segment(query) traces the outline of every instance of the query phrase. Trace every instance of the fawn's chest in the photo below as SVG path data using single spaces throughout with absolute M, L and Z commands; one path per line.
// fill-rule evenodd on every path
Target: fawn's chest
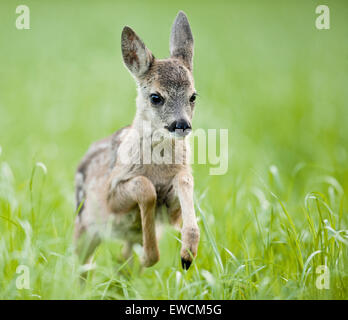
M 173 181 L 177 173 L 181 170 L 182 166 L 178 165 L 150 165 L 144 168 L 144 174 L 153 184 L 155 188 L 157 196 L 157 206 L 160 206 L 164 204 L 169 194 L 173 189 Z

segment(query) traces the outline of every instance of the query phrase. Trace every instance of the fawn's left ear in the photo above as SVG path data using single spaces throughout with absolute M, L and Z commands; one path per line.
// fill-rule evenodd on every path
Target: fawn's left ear
M 184 12 L 180 11 L 177 16 L 173 24 L 171 33 L 170 42 L 170 51 L 171 57 L 180 59 L 185 65 L 188 69 L 192 71 L 193 67 L 193 52 L 194 44 L 193 37 L 189 23 L 187 17 Z
M 154 57 L 149 49 L 145 45 L 143 42 L 131 28 L 126 25 L 123 29 L 121 39 L 121 43 L 123 59 L 127 67 L 135 77 L 139 77 L 146 73 L 150 67 L 154 60 Z

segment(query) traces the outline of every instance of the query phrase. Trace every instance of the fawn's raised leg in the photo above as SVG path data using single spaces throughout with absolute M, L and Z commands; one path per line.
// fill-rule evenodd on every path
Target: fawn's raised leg
M 200 235 L 200 234 L 196 219 L 193 198 L 193 178 L 191 174 L 186 172 L 180 172 L 175 177 L 173 181 L 174 193 L 169 204 L 169 214 L 174 216 L 174 217 L 178 215 L 178 211 L 181 211 L 182 221 L 182 226 L 181 233 L 182 237 L 181 260 L 183 268 L 188 269 L 192 262 L 192 256 L 196 257 Z
M 149 267 L 155 264 L 159 259 L 159 251 L 156 237 L 155 222 L 155 212 L 157 195 L 154 186 L 150 180 L 143 176 L 138 176 L 127 181 L 119 183 L 115 188 L 116 189 L 110 191 L 109 200 L 110 209 L 116 214 L 128 214 L 124 213 L 131 210 L 136 206 L 138 206 L 140 211 L 142 228 L 142 234 L 144 253 L 142 260 L 144 266 Z

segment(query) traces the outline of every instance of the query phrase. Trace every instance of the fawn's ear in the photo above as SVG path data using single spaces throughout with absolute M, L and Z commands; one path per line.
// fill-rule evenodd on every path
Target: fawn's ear
M 185 65 L 188 69 L 192 71 L 193 67 L 193 53 L 194 43 L 192 34 L 190 26 L 186 15 L 184 12 L 180 11 L 177 16 L 173 24 L 171 33 L 170 42 L 170 51 L 171 57 L 180 59 Z
M 154 57 L 149 49 L 145 45 L 143 42 L 130 27 L 126 26 L 123 29 L 121 39 L 121 43 L 123 59 L 127 67 L 135 77 L 139 77 L 146 73 L 150 67 L 154 60 Z

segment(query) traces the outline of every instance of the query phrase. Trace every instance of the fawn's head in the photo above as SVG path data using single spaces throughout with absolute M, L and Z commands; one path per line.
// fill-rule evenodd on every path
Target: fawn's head
M 165 128 L 171 133 L 175 133 L 176 136 L 186 136 L 191 130 L 191 124 L 195 102 L 196 95 L 192 73 L 193 65 L 193 38 L 188 20 L 184 13 L 180 10 L 173 24 L 170 39 L 170 58 L 166 59 L 156 59 L 150 51 L 132 29 L 126 26 L 123 30 L 121 39 L 123 60 L 125 64 L 135 79 L 138 87 L 137 110 L 137 116 L 142 120 L 150 121 L 152 128 L 157 129 Z

